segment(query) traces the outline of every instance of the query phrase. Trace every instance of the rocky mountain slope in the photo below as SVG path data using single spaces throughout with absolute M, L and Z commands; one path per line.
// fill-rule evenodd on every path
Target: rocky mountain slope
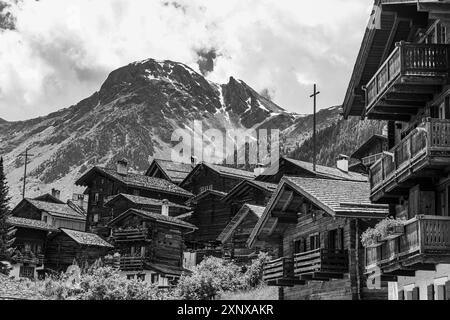
M 98 91 L 86 99 L 73 106 L 39 118 L 16 122 L 0 121 L 0 155 L 4 156 L 11 193 L 15 203 L 20 199 L 24 160 L 21 156 L 28 147 L 30 152 L 27 183 L 27 197 L 47 192 L 52 188 L 61 189 L 63 198 L 70 197 L 72 192 L 83 192 L 73 184 L 77 177 L 90 167 L 96 165 L 111 166 L 120 158 L 128 158 L 132 170 L 142 172 L 147 169 L 150 157 L 168 157 L 174 144 L 171 140 L 174 130 L 180 128 L 192 130 L 193 120 L 202 120 L 203 129 L 214 128 L 223 131 L 227 129 L 272 128 L 280 129 L 284 151 L 291 150 L 298 146 L 311 135 L 312 117 L 289 113 L 251 88 L 245 82 L 231 78 L 227 84 L 212 83 L 184 64 L 171 61 L 147 60 L 130 64 L 112 72 Z M 330 108 L 319 113 L 319 129 L 326 128 L 338 120 L 338 108 Z

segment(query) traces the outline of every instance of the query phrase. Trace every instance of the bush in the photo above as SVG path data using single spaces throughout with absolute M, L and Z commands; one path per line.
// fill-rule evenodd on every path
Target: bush
M 192 274 L 188 275 L 183 275 L 180 280 L 177 289 L 179 297 L 186 300 L 210 300 L 216 297 L 220 292 L 227 291 L 234 291 L 242 288 L 243 286 L 241 269 L 233 263 L 219 258 L 209 257 L 204 260 L 197 266 L 193 270 Z
M 254 288 L 260 285 L 262 281 L 263 270 L 264 264 L 270 261 L 270 256 L 266 253 L 260 253 L 256 259 L 252 261 L 252 263 L 248 268 L 244 275 L 243 276 L 243 281 L 246 288 Z
M 170 293 L 165 292 L 158 290 L 158 288 L 140 280 L 129 280 L 124 277 L 116 270 L 109 267 L 95 267 L 82 274 L 78 277 L 69 272 L 64 273 L 57 277 L 53 277 L 45 281 L 41 293 L 48 297 L 59 300 L 166 300 L 171 298 Z

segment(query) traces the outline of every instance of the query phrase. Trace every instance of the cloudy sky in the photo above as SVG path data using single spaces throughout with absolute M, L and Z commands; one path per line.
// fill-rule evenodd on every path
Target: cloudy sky
M 74 104 L 98 90 L 110 71 L 131 62 L 148 58 L 167 59 L 183 62 L 198 70 L 201 57 L 213 58 L 213 70 L 207 74 L 208 79 L 223 84 L 232 76 L 243 80 L 257 90 L 269 92 L 275 102 L 289 111 L 304 113 L 311 113 L 311 102 L 308 97 L 312 90 L 312 83 L 317 82 L 322 93 L 318 101 L 321 108 L 341 104 L 374 0 L 172 0 L 0 0 L 0 118 L 12 121 L 37 117 Z

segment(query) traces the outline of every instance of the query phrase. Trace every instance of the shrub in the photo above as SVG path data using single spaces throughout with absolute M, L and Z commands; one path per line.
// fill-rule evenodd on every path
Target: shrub
M 252 261 L 252 263 L 247 269 L 244 275 L 243 276 L 243 281 L 246 288 L 254 288 L 261 284 L 264 264 L 270 261 L 270 256 L 266 253 L 260 253 L 257 258 Z
M 170 292 L 164 292 L 159 290 L 154 286 L 139 280 L 129 280 L 124 277 L 116 270 L 109 267 L 94 267 L 77 277 L 70 273 L 64 273 L 57 277 L 52 277 L 44 282 L 41 292 L 46 296 L 54 299 L 63 300 L 162 300 L 166 300 L 171 298 Z
M 186 300 L 210 300 L 216 297 L 220 292 L 227 291 L 234 291 L 242 288 L 243 284 L 242 273 L 239 267 L 233 263 L 219 258 L 209 257 L 204 260 L 197 266 L 193 270 L 192 274 L 188 275 L 183 275 L 180 280 L 177 289 L 179 297 Z

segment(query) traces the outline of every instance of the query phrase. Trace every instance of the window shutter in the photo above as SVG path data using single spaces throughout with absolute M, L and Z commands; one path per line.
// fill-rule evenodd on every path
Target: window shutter
M 404 291 L 402 290 L 398 292 L 398 300 L 405 300 Z
M 445 100 L 445 119 L 450 119 L 450 97 L 446 97 Z
M 427 288 L 427 294 L 428 300 L 435 300 L 434 297 L 435 292 L 434 291 L 434 284 L 430 284 Z
M 450 300 L 450 281 L 447 281 L 445 285 L 445 295 L 444 300 Z
M 437 300 L 445 300 L 445 285 L 438 285 L 437 288 Z
M 412 292 L 412 300 L 420 300 L 419 289 L 418 287 L 415 287 Z

